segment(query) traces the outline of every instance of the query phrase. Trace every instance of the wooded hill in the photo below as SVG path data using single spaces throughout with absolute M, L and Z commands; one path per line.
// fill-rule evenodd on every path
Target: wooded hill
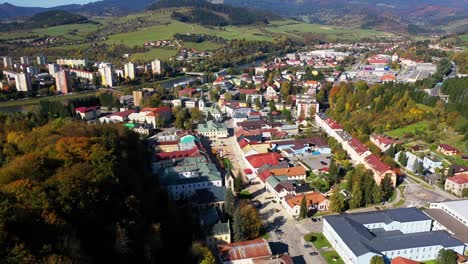
M 75 14 L 65 11 L 49 11 L 41 13 L 36 14 L 22 22 L 18 22 L 4 23 L 0 24 L 0 31 L 9 31 L 30 29 L 39 28 L 44 28 L 62 25 L 71 24 L 89 23 L 90 22 L 86 17 L 81 15 Z

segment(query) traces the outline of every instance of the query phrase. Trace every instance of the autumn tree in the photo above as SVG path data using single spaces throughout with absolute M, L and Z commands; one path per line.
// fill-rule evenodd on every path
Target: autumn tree
M 241 202 L 237 207 L 234 215 L 233 226 L 234 240 L 239 241 L 250 240 L 259 237 L 262 229 L 262 221 L 257 210 L 253 206 L 246 202 Z
M 335 188 L 331 197 L 330 198 L 330 211 L 337 213 L 342 212 L 345 210 L 345 201 L 343 195 L 341 194 L 339 186 L 335 186 Z

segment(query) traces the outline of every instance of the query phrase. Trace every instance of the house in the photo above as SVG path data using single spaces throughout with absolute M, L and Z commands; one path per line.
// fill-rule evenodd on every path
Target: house
M 146 124 L 142 124 L 128 123 L 124 125 L 131 129 L 138 134 L 148 136 L 153 133 L 154 129 L 152 125 Z
M 133 110 L 128 110 L 124 111 L 118 112 L 111 114 L 107 115 L 103 117 L 99 118 L 100 123 L 121 123 L 125 122 L 129 120 L 129 115 L 134 113 L 137 111 Z
M 212 226 L 208 231 L 206 235 L 206 242 L 208 247 L 212 249 L 216 249 L 218 245 L 227 244 L 231 243 L 231 232 L 229 222 L 225 223 L 223 223 L 219 222 Z
M 226 264 L 244 264 L 253 263 L 254 259 L 258 259 L 272 256 L 272 252 L 267 241 L 263 239 L 258 238 L 253 240 L 245 241 L 234 243 L 218 245 L 217 248 L 219 258 L 221 263 Z
M 187 87 L 188 88 L 185 88 L 179 91 L 178 94 L 179 97 L 191 97 L 196 93 L 196 89 L 191 88 Z
M 268 143 L 264 143 L 250 142 L 246 139 L 242 139 L 239 143 L 239 147 L 240 146 L 245 157 L 258 154 L 263 154 L 268 153 L 270 148 L 270 144 Z
M 80 115 L 81 119 L 84 120 L 92 120 L 97 118 L 100 117 L 101 113 L 101 111 L 100 106 L 93 106 L 89 107 L 79 107 L 75 108 L 75 113 L 79 115 Z
M 161 126 L 168 122 L 172 117 L 172 110 L 170 107 L 166 106 L 160 106 L 162 107 L 154 108 L 145 108 L 140 111 L 140 113 L 146 113 L 145 118 L 146 123 L 151 124 L 156 128 Z
M 223 123 L 219 123 L 215 121 L 211 120 L 210 120 L 203 124 L 198 124 L 197 129 L 198 134 L 208 138 L 213 139 L 227 138 L 228 136 L 228 130 L 225 124 Z
M 298 217 L 300 213 L 300 209 L 303 197 L 305 197 L 308 211 L 316 210 L 317 211 L 328 211 L 329 205 L 329 200 L 323 195 L 319 192 L 311 192 L 309 193 L 296 195 L 296 196 L 291 195 L 287 195 L 281 203 L 286 210 L 290 215 L 294 217 Z
M 447 144 L 440 144 L 437 149 L 440 152 L 444 154 L 444 155 L 451 156 L 457 155 L 461 153 L 459 150 L 454 147 Z
M 383 152 L 387 151 L 391 146 L 395 144 L 395 140 L 392 139 L 392 138 L 382 135 L 376 134 L 372 134 L 370 137 L 370 141 L 374 144 Z
M 435 155 L 431 155 L 429 156 L 425 156 L 423 160 L 423 165 L 424 169 L 431 172 L 431 173 L 435 173 L 437 169 L 441 169 L 443 168 L 443 164 L 441 160 L 436 156 Z
M 369 169 L 373 171 L 374 175 L 374 179 L 378 185 L 379 184 L 380 184 L 384 178 L 388 175 L 390 178 L 394 187 L 396 187 L 397 177 L 396 173 L 392 170 L 390 166 L 383 162 L 380 158 L 373 154 L 371 154 L 365 158 L 365 161 L 364 166 Z
M 391 264 L 421 264 L 421 262 L 413 261 L 413 260 L 401 257 L 397 257 L 393 259 L 392 258 Z
M 399 155 L 405 154 L 407 158 L 407 164 L 405 168 L 410 171 L 414 173 L 416 172 L 415 168 L 417 168 L 417 164 L 422 163 L 423 161 L 422 159 L 410 152 L 407 152 L 401 151 L 395 155 L 395 160 L 399 161 Z
M 270 169 L 269 172 L 274 176 L 284 176 L 288 178 L 288 180 L 305 180 L 306 178 L 306 172 L 307 170 L 302 166 L 294 166 L 296 167 L 278 168 L 274 169 Z
M 250 171 L 247 175 L 247 177 L 250 181 L 254 180 L 261 171 L 264 171 L 261 169 L 267 169 L 273 167 L 288 167 L 288 165 L 284 158 L 281 154 L 276 152 L 271 152 L 273 153 L 268 153 L 252 155 L 244 157 L 245 165 L 246 169 Z M 261 179 L 256 179 L 259 180 Z
M 398 257 L 401 257 L 416 261 L 424 261 L 436 259 L 441 249 L 451 249 L 458 253 L 463 254 L 465 246 L 464 243 L 450 235 L 448 232 L 439 230 L 436 231 L 432 230 L 432 219 L 419 209 L 411 207 L 360 213 L 355 213 L 326 216 L 323 217 L 323 222 L 322 233 L 327 239 L 340 256 L 344 263 L 349 264 L 368 264 L 373 256 L 382 256 L 388 261 Z
M 468 173 L 464 173 L 456 176 L 448 177 L 445 182 L 444 188 L 445 190 L 454 194 L 461 197 L 464 189 L 468 189 Z

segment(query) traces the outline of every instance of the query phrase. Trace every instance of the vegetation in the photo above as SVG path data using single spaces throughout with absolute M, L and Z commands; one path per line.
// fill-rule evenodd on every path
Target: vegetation
M 457 262 L 457 253 L 454 251 L 450 249 L 441 249 L 439 252 L 439 254 L 437 260 L 437 264 L 456 264 Z
M 52 11 L 48 11 L 41 13 L 36 14 L 29 18 L 23 22 L 1 23 L 0 31 L 9 31 L 29 29 L 40 28 L 44 28 L 57 26 L 61 25 L 72 24 L 86 23 L 91 22 L 85 17 L 77 14 L 73 14 L 69 12 L 57 10 Z
M 0 225 L 1 241 L 0 258 L 8 263 L 41 263 L 106 262 L 152 262 L 162 258 L 170 258 L 181 263 L 191 262 L 190 248 L 196 224 L 192 219 L 190 212 L 182 208 L 176 209 L 150 172 L 149 157 L 145 147 L 136 134 L 119 125 L 86 125 L 82 122 L 57 119 L 49 123 L 39 114 L 22 115 L 0 115 L 0 158 L 2 165 L 0 169 L 0 194 L 2 202 L 0 206 Z M 170 254 L 171 248 L 180 248 L 176 256 Z M 184 232 L 184 236 L 173 236 L 178 232 Z
M 341 258 L 338 253 L 334 250 L 328 250 L 330 251 L 325 251 L 321 253 L 322 255 L 325 259 L 328 264 L 344 264 L 343 260 Z
M 299 218 L 302 219 L 307 218 L 308 209 L 307 206 L 306 196 L 305 195 L 302 199 L 301 203 L 300 210 Z
M 263 228 L 262 221 L 257 210 L 249 203 L 245 201 L 240 201 L 236 208 L 234 215 L 233 225 L 234 241 L 241 241 L 253 239 L 259 237 Z
M 370 264 L 384 264 L 385 262 L 383 257 L 381 256 L 375 255 L 377 256 L 373 256 L 370 261 Z
M 315 248 L 319 249 L 319 250 L 323 248 L 331 248 L 331 245 L 322 233 L 308 233 L 310 234 L 306 234 L 304 237 L 305 240 L 314 244 Z

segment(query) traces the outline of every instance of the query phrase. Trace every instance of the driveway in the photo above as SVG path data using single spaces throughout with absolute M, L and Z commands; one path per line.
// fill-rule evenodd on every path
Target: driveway
M 281 254 L 287 252 L 293 259 L 295 263 L 304 263 L 325 264 L 326 262 L 320 254 L 315 256 L 310 255 L 311 252 L 318 252 L 311 243 L 307 242 L 303 239 L 304 235 L 311 232 L 321 232 L 321 222 L 314 223 L 309 219 L 305 219 L 301 221 L 297 221 L 292 218 L 278 202 L 274 202 L 273 195 L 265 191 L 265 189 L 260 187 L 260 184 L 258 184 L 249 186 L 248 190 L 253 194 L 253 200 L 258 200 L 261 204 L 259 211 L 264 223 L 266 231 L 270 234 L 268 240 L 274 254 Z

